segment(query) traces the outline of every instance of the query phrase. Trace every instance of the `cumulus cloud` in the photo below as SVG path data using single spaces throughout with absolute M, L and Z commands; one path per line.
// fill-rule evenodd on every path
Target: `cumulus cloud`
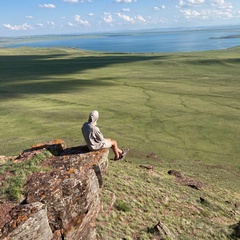
M 181 12 L 183 12 L 185 16 L 185 18 L 189 19 L 190 18 L 194 18 L 202 16 L 201 15 L 201 13 L 194 10 L 187 9 L 185 10 L 181 10 Z
M 130 9 L 128 8 L 123 8 L 122 11 L 125 12 L 130 12 Z
M 128 3 L 137 2 L 137 0 L 115 0 L 115 2 L 120 3 Z
M 187 9 L 182 9 L 181 11 L 184 15 L 186 19 L 191 19 L 196 18 L 204 20 L 212 18 L 214 19 L 219 18 L 217 19 L 222 19 L 224 20 L 229 19 L 234 17 L 232 13 L 231 9 L 223 9 L 225 10 L 219 9 L 204 9 L 200 11 L 198 11 Z
M 90 3 L 94 1 L 92 0 L 85 0 L 87 1 L 84 0 L 80 0 L 78 1 L 82 3 L 86 2 L 86 1 Z
M 78 3 L 78 0 L 63 0 L 63 2 L 76 3 Z
M 232 4 L 231 3 L 224 0 L 179 0 L 179 5 L 177 6 L 184 15 L 185 19 L 197 18 L 202 20 L 211 19 L 216 19 L 216 18 L 224 20 L 229 19 L 234 17 L 234 13 Z M 197 10 L 192 8 L 197 7 L 198 6 L 202 6 L 202 8 L 198 8 L 198 12 Z M 206 8 L 204 10 L 204 6 L 205 4 Z M 208 7 L 211 6 L 210 8 Z
M 56 27 L 54 22 L 52 21 L 48 21 L 47 23 L 50 28 L 55 28 Z
M 205 3 L 205 0 L 185 0 L 187 1 L 180 0 L 179 2 L 179 6 L 182 7 L 192 7 L 202 5 Z
M 155 10 L 159 11 L 166 8 L 165 5 L 164 5 L 157 7 L 158 6 L 154 7 L 154 11 Z
M 75 26 L 74 25 L 73 23 L 69 22 L 66 24 L 71 27 Z
M 31 16 L 26 16 L 27 19 L 33 19 L 33 17 Z
M 126 22 L 133 24 L 137 22 L 138 21 L 144 23 L 146 22 L 145 18 L 140 15 L 135 16 L 134 18 L 124 14 L 120 13 L 116 13 L 118 17 L 122 19 Z
M 233 17 L 232 11 L 230 9 L 227 9 L 223 10 L 216 10 L 212 11 L 212 12 L 215 18 L 216 17 L 223 19 L 228 19 Z
M 63 2 L 74 3 L 80 3 L 78 2 L 83 3 L 86 1 L 82 0 L 63 0 Z M 91 0 L 87 0 L 87 2 L 94 2 Z
M 211 4 L 213 7 L 222 8 L 226 8 L 231 9 L 233 8 L 231 3 L 229 2 L 225 2 L 225 0 L 211 0 Z
M 37 26 L 41 28 L 43 28 L 44 25 L 42 23 L 38 23 Z
M 32 29 L 32 26 L 31 26 L 26 23 L 25 23 L 21 25 L 13 25 L 7 24 L 3 24 L 4 27 L 10 30 L 16 30 L 14 31 L 23 30 L 27 30 Z
M 80 16 L 81 15 L 75 15 L 75 21 L 79 24 L 85 26 L 90 26 L 89 22 L 86 20 L 82 20 Z
M 134 19 L 129 16 L 119 13 L 117 13 L 118 16 L 125 21 L 130 23 L 134 23 L 136 21 Z
M 141 22 L 146 22 L 146 20 L 141 16 L 139 15 L 135 18 Z
M 45 8 L 55 8 L 57 7 L 53 4 L 41 4 L 37 6 L 40 6 L 38 7 Z
M 87 14 L 92 17 L 93 16 L 95 15 L 92 13 Z
M 107 12 L 104 12 L 104 16 L 102 18 L 104 22 L 109 24 L 110 23 L 114 22 L 114 20 L 111 13 Z

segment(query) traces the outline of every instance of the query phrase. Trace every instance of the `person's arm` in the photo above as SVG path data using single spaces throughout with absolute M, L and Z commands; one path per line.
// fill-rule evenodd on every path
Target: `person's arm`
M 103 135 L 100 131 L 99 128 L 97 128 L 95 134 L 96 139 L 101 142 L 102 141 L 104 140 L 104 136 Z

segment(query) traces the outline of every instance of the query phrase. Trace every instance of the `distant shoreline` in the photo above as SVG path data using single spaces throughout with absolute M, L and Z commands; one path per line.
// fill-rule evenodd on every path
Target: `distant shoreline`
M 74 34 L 44 35 L 19 37 L 0 38 L 0 47 L 5 48 L 29 47 L 50 48 L 54 47 L 67 48 L 72 48 L 91 51 L 105 52 L 134 53 L 152 53 L 175 52 L 193 52 L 213 50 L 222 50 L 232 48 L 240 45 L 238 40 L 240 36 L 238 28 L 219 28 L 215 29 L 199 29 L 191 30 L 187 29 L 165 30 L 134 31 L 116 32 L 110 33 Z
M 210 39 L 227 39 L 236 38 L 240 38 L 240 35 L 229 35 L 229 36 L 215 37 L 210 37 Z

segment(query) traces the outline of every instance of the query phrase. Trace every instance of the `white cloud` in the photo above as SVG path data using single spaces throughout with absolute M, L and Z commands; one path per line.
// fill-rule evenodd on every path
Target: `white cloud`
M 108 12 L 104 12 L 104 16 L 102 18 L 104 22 L 109 24 L 110 23 L 114 22 L 114 19 L 112 18 L 112 14 Z
M 192 7 L 202 5 L 205 3 L 205 0 L 185 0 L 187 1 L 180 0 L 179 3 L 179 7 Z
M 220 19 L 224 20 L 229 19 L 234 17 L 234 13 L 232 4 L 230 2 L 226 2 L 226 0 L 179 0 L 179 5 L 176 7 L 181 9 L 180 11 L 183 13 L 185 18 L 188 19 L 195 18 L 203 20 L 210 19 Z M 200 10 L 196 11 L 196 9 L 192 9 L 193 7 L 202 6 L 206 5 L 206 9 L 200 8 Z
M 55 23 L 52 21 L 48 21 L 47 23 L 51 28 L 55 28 Z
M 204 20 L 209 19 L 216 19 L 216 18 L 225 20 L 228 19 L 233 18 L 233 15 L 231 9 L 223 9 L 225 10 L 219 9 L 204 9 L 200 11 L 198 11 L 187 9 L 183 9 L 185 10 L 181 10 L 181 11 L 184 15 L 186 19 L 196 18 Z
M 146 22 L 146 20 L 141 16 L 139 15 L 135 18 L 141 22 Z
M 93 16 L 95 15 L 92 13 L 87 14 L 92 17 Z
M 86 20 L 82 20 L 80 16 L 81 15 L 75 15 L 75 21 L 79 24 L 85 26 L 90 26 L 89 22 Z
M 63 2 L 76 3 L 78 3 L 78 0 L 63 0 Z
M 85 0 L 90 3 L 94 1 L 92 0 Z M 84 3 L 86 1 L 84 0 L 80 0 L 81 3 Z
M 166 8 L 165 5 L 164 5 L 157 7 L 158 6 L 154 7 L 154 11 L 155 10 L 159 11 Z
M 63 2 L 74 3 L 80 3 L 78 2 L 83 3 L 86 1 L 84 0 L 63 0 Z M 87 2 L 91 2 L 90 3 L 94 1 L 92 0 L 87 0 Z
M 122 11 L 125 12 L 130 12 L 130 9 L 128 8 L 123 8 Z
M 13 25 L 7 24 L 3 24 L 4 27 L 10 30 L 16 30 L 14 31 L 23 30 L 27 30 L 32 29 L 32 26 L 31 26 L 26 23 L 25 23 L 21 25 Z
M 188 18 L 193 18 L 200 17 L 201 16 L 200 12 L 198 12 L 194 10 L 187 9 L 185 10 L 181 10 L 181 12 L 183 12 L 185 16 L 185 18 L 190 19 Z
M 115 0 L 115 2 L 120 3 L 128 3 L 137 2 L 137 0 Z
M 57 7 L 53 4 L 42 4 L 37 6 L 40 6 L 38 7 L 45 8 L 55 8 Z
M 33 19 L 33 17 L 31 16 L 26 16 L 27 19 Z
M 218 17 L 222 19 L 228 19 L 233 17 L 231 10 L 230 10 L 224 9 L 226 10 L 216 10 L 212 11 L 212 12 L 214 16 L 214 17 Z
M 136 21 L 134 19 L 129 16 L 119 13 L 116 14 L 122 19 L 127 22 L 133 23 Z
M 37 26 L 41 28 L 43 28 L 44 25 L 42 23 L 38 23 Z
M 73 23 L 68 22 L 68 24 L 67 25 L 71 27 L 75 26 L 74 25 Z
M 221 8 L 225 8 L 232 9 L 233 8 L 231 3 L 230 2 L 226 2 L 223 0 L 211 0 L 211 5 L 214 7 Z

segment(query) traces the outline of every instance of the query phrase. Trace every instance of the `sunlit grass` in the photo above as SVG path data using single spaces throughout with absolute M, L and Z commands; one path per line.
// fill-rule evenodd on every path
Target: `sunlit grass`
M 116 139 L 121 147 L 129 147 L 130 151 L 125 162 L 110 164 L 108 172 L 104 180 L 104 188 L 101 193 L 105 205 L 115 203 L 109 211 L 99 216 L 98 234 L 113 239 L 131 239 L 139 236 L 143 239 L 151 239 L 153 226 L 162 219 L 174 234 L 178 234 L 185 240 L 197 235 L 197 239 L 211 239 L 212 235 L 218 239 L 228 239 L 232 230 L 230 226 L 237 222 L 237 214 L 233 216 L 231 212 L 237 211 L 234 207 L 234 203 L 239 201 L 240 183 L 240 113 L 240 70 L 239 47 L 226 51 L 213 51 L 194 53 L 156 54 L 114 54 L 66 49 L 42 49 L 20 48 L 18 49 L 0 49 L 0 155 L 14 155 L 36 143 L 62 138 L 69 147 L 84 144 L 81 132 L 82 123 L 87 120 L 89 112 L 96 109 L 100 112 L 99 126 L 105 137 Z M 175 183 L 173 178 L 166 173 L 170 169 L 176 169 L 207 184 L 202 192 L 185 187 Z M 154 168 L 153 175 L 140 168 L 139 164 L 152 164 Z M 160 160 L 148 159 L 147 155 L 153 151 Z M 206 200 L 203 205 L 200 201 L 200 196 Z M 129 211 L 121 211 L 127 207 Z
M 11 160 L 5 163 L 0 165 L 0 174 L 6 176 L 4 182 L 3 180 L 2 186 L 0 190 L 1 195 L 1 199 L 2 197 L 8 200 L 15 201 L 20 201 L 23 197 L 24 192 L 23 187 L 25 181 L 28 175 L 30 175 L 34 172 L 44 171 L 48 170 L 41 167 L 40 168 L 40 163 L 51 156 L 51 153 L 46 150 L 41 153 L 38 154 L 31 159 L 29 160 L 18 163 Z

